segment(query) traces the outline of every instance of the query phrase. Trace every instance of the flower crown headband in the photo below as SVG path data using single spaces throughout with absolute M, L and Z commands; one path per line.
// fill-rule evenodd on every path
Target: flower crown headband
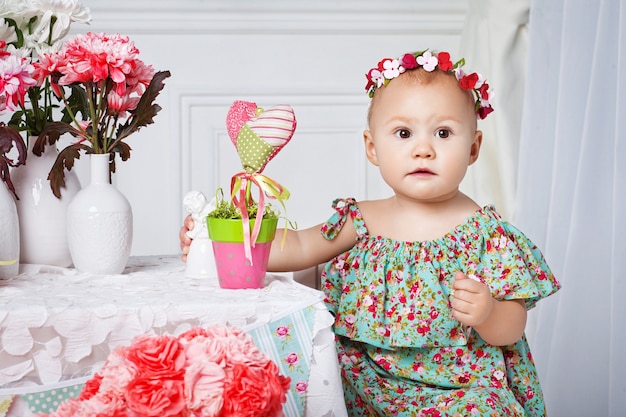
M 438 68 L 443 71 L 454 75 L 462 89 L 472 91 L 475 97 L 475 111 L 479 119 L 485 119 L 493 110 L 490 101 L 493 97 L 493 92 L 482 75 L 474 72 L 468 74 L 462 69 L 465 62 L 463 58 L 453 64 L 449 52 L 431 52 L 427 50 L 419 52 L 408 53 L 397 59 L 387 58 L 382 59 L 375 68 L 370 69 L 366 76 L 368 82 L 365 88 L 370 98 L 372 98 L 376 89 L 386 85 L 392 80 L 407 70 L 421 68 L 430 73 Z

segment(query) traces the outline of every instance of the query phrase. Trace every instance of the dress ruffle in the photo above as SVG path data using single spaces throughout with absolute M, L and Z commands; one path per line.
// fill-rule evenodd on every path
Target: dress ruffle
M 524 299 L 529 310 L 538 300 L 556 292 L 560 287 L 537 246 L 515 227 L 502 220 L 493 206 L 485 206 L 441 238 L 418 242 L 406 242 L 370 235 L 354 199 L 337 199 L 332 203 L 336 211 L 321 230 L 326 239 L 335 238 L 350 215 L 359 237 L 354 247 L 329 263 L 322 275 L 328 308 L 335 314 L 335 333 L 352 339 L 387 349 L 402 347 L 441 347 L 443 342 L 448 346 L 462 346 L 468 343 L 464 326 L 452 317 L 450 298 L 455 271 L 460 271 L 487 284 L 496 300 Z

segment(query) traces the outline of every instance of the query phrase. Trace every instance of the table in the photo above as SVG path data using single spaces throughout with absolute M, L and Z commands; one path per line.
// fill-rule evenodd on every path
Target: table
M 292 388 L 284 407 L 286 416 L 346 416 L 332 328 L 332 317 L 322 302 L 323 293 L 297 283 L 288 277 L 267 274 L 264 288 L 256 290 L 227 290 L 219 288 L 216 279 L 198 279 L 184 276 L 185 265 L 177 255 L 163 256 L 131 257 L 123 274 L 96 276 L 65 268 L 39 265 L 20 265 L 20 276 L 0 282 L 0 417 L 25 417 L 39 411 L 53 411 L 64 398 L 77 395 L 84 382 L 102 365 L 113 348 L 130 342 L 136 335 L 169 333 L 177 335 L 195 326 L 206 326 L 218 323 L 241 327 L 253 336 L 258 346 L 272 357 L 284 374 L 292 377 Z M 289 344 L 277 339 L 275 330 L 278 326 L 289 326 L 293 335 Z M 286 364 L 285 357 L 298 354 L 298 365 Z M 293 387 L 297 384 L 307 387 L 304 395 Z

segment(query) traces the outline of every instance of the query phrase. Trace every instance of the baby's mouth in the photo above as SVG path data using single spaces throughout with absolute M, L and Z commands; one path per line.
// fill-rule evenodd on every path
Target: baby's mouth
M 432 171 L 426 168 L 419 168 L 410 173 L 416 175 L 425 175 L 430 174 L 430 175 L 434 174 Z

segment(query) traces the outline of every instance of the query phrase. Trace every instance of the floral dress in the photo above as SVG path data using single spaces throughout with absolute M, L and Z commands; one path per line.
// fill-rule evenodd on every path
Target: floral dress
M 407 242 L 369 235 L 355 199 L 338 199 L 332 203 L 336 211 L 321 229 L 326 239 L 334 239 L 350 215 L 358 235 L 356 245 L 327 264 L 322 276 L 326 305 L 335 317 L 334 326 L 347 408 L 352 416 L 545 416 L 545 408 L 536 370 L 525 336 L 513 345 L 502 347 L 489 345 L 476 333 L 453 318 L 450 305 L 451 289 L 455 270 L 487 284 L 496 300 L 524 299 L 528 310 L 539 300 L 556 292 L 560 286 L 536 246 L 515 227 L 503 221 L 492 206 L 482 208 L 441 238 L 429 241 Z

